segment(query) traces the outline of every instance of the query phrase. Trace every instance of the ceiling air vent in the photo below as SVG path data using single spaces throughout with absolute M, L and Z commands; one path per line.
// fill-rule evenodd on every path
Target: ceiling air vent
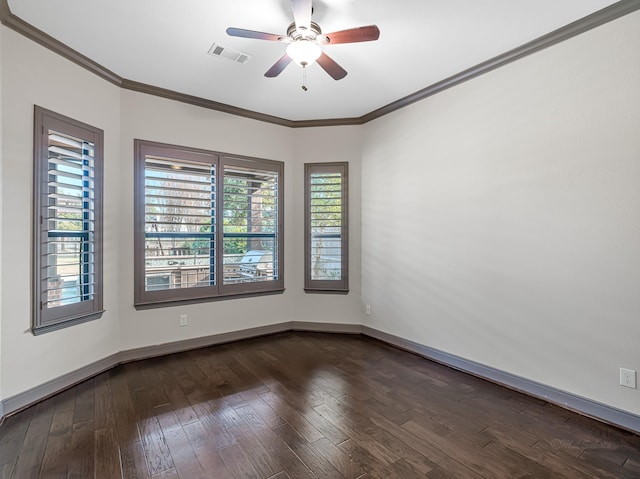
M 213 43 L 211 47 L 208 52 L 212 56 L 232 61 L 243 64 L 247 62 L 251 57 L 247 54 L 229 47 L 221 45 L 217 43 Z

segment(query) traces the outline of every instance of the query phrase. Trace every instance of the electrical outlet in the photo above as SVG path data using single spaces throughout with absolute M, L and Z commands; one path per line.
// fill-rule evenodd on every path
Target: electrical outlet
M 636 372 L 637 371 L 623 368 L 620 368 L 620 385 L 626 387 L 637 389 L 636 376 Z
M 366 304 L 365 307 L 365 314 L 367 315 L 371 315 L 371 306 L 370 304 Z
M 182 326 L 187 326 L 188 324 L 188 315 L 184 314 L 182 315 L 180 315 L 179 321 L 179 325 Z

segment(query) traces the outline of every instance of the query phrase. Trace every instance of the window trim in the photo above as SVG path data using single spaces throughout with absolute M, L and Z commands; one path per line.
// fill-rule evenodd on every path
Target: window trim
M 349 241 L 348 214 L 349 191 L 348 184 L 348 162 L 323 162 L 319 163 L 304 163 L 304 290 L 308 293 L 326 293 L 347 294 L 349 290 L 349 281 L 348 260 L 349 256 L 348 245 Z M 311 280 L 311 199 L 310 195 L 311 187 L 311 175 L 317 172 L 323 172 L 340 173 L 342 177 L 342 185 L 341 196 L 343 211 L 341 225 L 341 270 L 342 274 L 340 280 Z
M 103 313 L 103 252 L 104 138 L 103 130 L 79 121 L 35 105 L 34 110 L 34 162 L 33 181 L 34 195 L 33 199 L 32 270 L 32 333 L 36 335 L 64 328 L 100 318 Z M 46 215 L 42 211 L 48 207 L 49 159 L 49 129 L 91 142 L 94 146 L 93 186 L 94 196 L 93 200 L 94 230 L 93 275 L 95 279 L 93 299 L 57 307 L 48 312 L 42 309 L 43 280 L 42 276 L 43 258 L 42 249 L 49 236 L 43 220 Z
M 213 301 L 250 296 L 277 294 L 284 292 L 284 162 L 223 153 L 207 150 L 138 139 L 134 139 L 134 308 L 139 309 L 148 309 L 160 307 Z M 145 290 L 145 257 L 144 252 L 145 236 L 145 160 L 147 155 L 156 155 L 161 157 L 215 164 L 215 190 L 223 193 L 224 169 L 225 165 L 233 165 L 246 167 L 256 163 L 256 169 L 267 169 L 278 172 L 278 197 L 277 252 L 278 278 L 272 281 L 239 283 L 231 285 L 223 283 L 223 268 L 215 267 L 216 277 L 215 285 L 150 291 Z M 223 225 L 216 223 L 215 228 L 216 241 L 215 264 L 222 265 L 223 257 Z M 215 221 L 221 221 L 223 217 L 223 194 L 216 200 Z

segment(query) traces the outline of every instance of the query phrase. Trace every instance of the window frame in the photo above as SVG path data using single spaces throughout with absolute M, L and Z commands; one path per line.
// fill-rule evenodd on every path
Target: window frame
M 349 235 L 348 205 L 349 201 L 348 172 L 348 162 L 318 162 L 318 163 L 304 163 L 304 290 L 308 293 L 326 293 L 347 294 L 349 290 L 349 253 L 348 249 Z M 311 177 L 313 173 L 340 173 L 342 181 L 341 198 L 342 211 L 341 224 L 341 278 L 337 280 L 313 280 L 311 276 L 311 249 L 312 245 L 311 236 Z
M 32 252 L 32 333 L 37 335 L 93 320 L 99 319 L 103 313 L 103 257 L 104 133 L 101 129 L 35 105 L 34 110 L 34 165 L 33 178 L 34 182 Z M 45 248 L 51 235 L 47 227 L 49 200 L 49 130 L 91 142 L 94 148 L 93 167 L 93 231 L 93 261 L 90 266 L 95 283 L 92 292 L 93 299 L 84 300 L 71 304 L 58 306 L 50 309 L 43 309 L 43 295 L 49 290 L 45 287 L 42 269 L 45 265 Z
M 213 301 L 240 297 L 283 293 L 284 286 L 284 163 L 279 161 L 242 156 L 189 147 L 136 139 L 134 143 L 134 308 L 145 309 L 185 304 Z M 223 245 L 224 233 L 223 229 L 224 193 L 218 193 L 215 204 L 215 213 L 213 233 L 216 246 L 213 260 L 215 265 L 215 285 L 157 290 L 146 290 L 145 243 L 146 236 L 145 201 L 145 163 L 147 156 L 155 156 L 215 165 L 215 191 L 224 192 L 224 166 L 240 166 L 277 172 L 278 203 L 277 208 L 276 249 L 278 274 L 276 279 L 267 281 L 224 284 L 223 278 L 224 268 L 218 266 L 223 264 Z

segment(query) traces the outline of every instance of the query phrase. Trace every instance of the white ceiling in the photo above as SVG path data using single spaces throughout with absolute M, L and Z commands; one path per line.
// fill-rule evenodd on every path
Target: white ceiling
M 323 50 L 349 72 L 344 79 L 335 82 L 316 63 L 308 69 L 308 92 L 302 91 L 302 69 L 293 63 L 277 78 L 264 78 L 264 72 L 284 54 L 286 44 L 227 36 L 225 29 L 230 26 L 284 35 L 293 18 L 288 0 L 8 0 L 12 13 L 124 78 L 226 104 L 290 120 L 329 119 L 359 117 L 615 3 L 609 0 L 314 0 L 314 19 L 325 33 L 376 23 L 381 31 L 380 40 L 373 42 L 325 46 Z M 249 62 L 240 64 L 211 56 L 206 53 L 214 42 L 251 54 Z

